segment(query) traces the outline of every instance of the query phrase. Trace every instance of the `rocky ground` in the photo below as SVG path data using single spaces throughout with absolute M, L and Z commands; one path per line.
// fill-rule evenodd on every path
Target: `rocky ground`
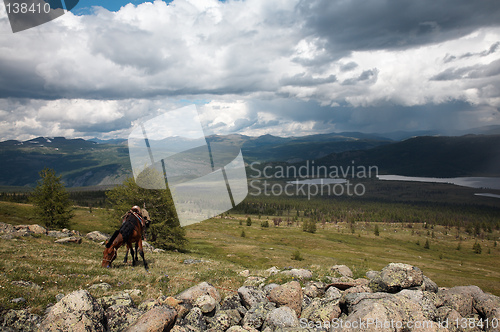
M 312 275 L 309 270 L 296 269 L 281 271 L 275 268 L 264 271 L 269 274 L 286 273 L 296 279 L 281 285 L 264 283 L 264 278 L 249 275 L 249 271 L 242 271 L 242 275 L 248 275 L 246 283 L 231 295 L 222 300 L 218 289 L 205 281 L 172 297 L 162 296 L 136 305 L 130 296 L 141 290 L 122 291 L 113 295 L 95 299 L 85 288 L 59 297 L 57 303 L 47 308 L 44 317 L 32 314 L 27 310 L 10 310 L 2 313 L 0 321 L 1 331 L 163 331 L 190 332 L 209 331 L 213 332 L 298 331 L 399 331 L 419 330 L 424 331 L 499 331 L 498 324 L 500 317 L 500 298 L 483 292 L 476 286 L 465 286 L 449 288 L 440 288 L 422 273 L 419 268 L 401 263 L 391 263 L 380 271 L 370 271 L 365 278 L 353 279 L 350 269 L 343 265 L 332 267 L 332 274 L 341 275 L 340 279 L 331 277 L 330 283 L 311 280 Z M 111 289 L 110 284 L 100 283 L 89 287 Z
M 17 310 L 6 310 L 0 313 L 0 331 L 142 331 L 209 332 L 304 331 L 485 331 L 499 331 L 500 309 L 500 298 L 484 292 L 477 286 L 464 286 L 449 288 L 439 287 L 417 267 L 401 263 L 391 263 L 380 271 L 368 271 L 365 278 L 354 279 L 351 270 L 346 265 L 336 265 L 330 268 L 331 277 L 315 280 L 311 271 L 304 269 L 281 270 L 275 267 L 262 271 L 241 271 L 240 275 L 247 278 L 243 285 L 222 300 L 218 289 L 205 281 L 174 296 L 162 296 L 134 304 L 132 297 L 142 294 L 140 290 L 134 289 L 113 292 L 113 287 L 106 283 L 99 283 L 56 297 L 55 304 L 48 306 L 43 316 L 30 313 L 29 309 Z M 0 231 L 5 239 L 35 234 L 43 234 L 74 243 L 80 243 L 82 235 L 74 231 L 48 232 L 38 225 L 14 226 L 0 223 Z M 290 281 L 280 285 L 266 282 L 266 277 L 282 273 Z M 97 232 L 87 233 L 86 238 L 96 241 L 104 241 L 108 235 Z M 88 292 L 95 288 L 109 291 L 112 295 L 96 298 Z M 18 286 L 40 287 L 28 281 L 14 281 Z

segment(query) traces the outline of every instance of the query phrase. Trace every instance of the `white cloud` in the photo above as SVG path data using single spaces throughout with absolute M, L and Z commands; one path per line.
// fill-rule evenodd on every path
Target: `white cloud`
M 162 1 L 124 6 L 117 13 L 96 7 L 94 15 L 78 16 L 69 13 L 49 23 L 15 34 L 9 33 L 5 10 L 0 8 L 0 99 L 0 121 L 20 124 L 14 128 L 3 125 L 2 139 L 37 135 L 43 130 L 55 134 L 90 136 L 124 135 L 136 121 L 193 101 L 205 105 L 203 118 L 207 128 L 215 133 L 239 132 L 254 135 L 267 132 L 284 135 L 327 131 L 358 124 L 361 131 L 373 127 L 361 118 L 377 121 L 362 110 L 345 114 L 340 107 L 363 108 L 391 106 L 412 107 L 461 101 L 477 106 L 478 115 L 500 108 L 500 76 L 496 63 L 500 58 L 500 47 L 494 47 L 500 40 L 500 29 L 489 23 L 483 28 L 478 22 L 453 12 L 457 21 L 444 27 L 440 18 L 414 17 L 415 26 L 389 15 L 386 22 L 363 26 L 362 14 L 355 17 L 354 25 L 340 28 L 328 20 L 314 21 L 314 17 L 322 18 L 327 12 L 339 17 L 332 4 L 316 1 L 308 7 L 298 0 L 254 0 L 221 2 L 214 0 L 175 0 L 168 5 Z M 374 14 L 393 13 L 381 2 L 372 2 Z M 457 75 L 465 71 L 474 77 L 435 80 L 438 76 L 444 78 L 450 73 Z M 345 17 L 357 9 L 345 3 L 338 8 Z M 497 117 L 480 115 L 481 123 L 486 124 L 497 121 Z M 429 14 L 424 7 L 415 10 L 416 16 Z M 308 102 L 316 103 L 314 112 L 297 107 L 312 106 Z M 405 116 L 403 112 L 395 111 L 389 117 Z M 255 109 L 256 105 L 266 105 L 267 109 Z M 352 40 L 353 36 L 362 36 L 362 40 Z M 464 114 L 470 123 L 473 117 Z M 386 30 L 393 25 L 394 31 Z

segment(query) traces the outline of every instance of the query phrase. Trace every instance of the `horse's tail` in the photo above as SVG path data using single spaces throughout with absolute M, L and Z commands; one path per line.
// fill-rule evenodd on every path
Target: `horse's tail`
M 116 230 L 109 240 L 108 240 L 106 244 L 106 248 L 110 248 L 112 244 L 116 238 L 119 234 L 120 233 L 119 230 Z

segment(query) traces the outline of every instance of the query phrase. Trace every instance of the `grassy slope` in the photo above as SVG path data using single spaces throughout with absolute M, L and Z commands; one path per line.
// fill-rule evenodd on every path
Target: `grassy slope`
M 261 228 L 257 217 L 252 215 L 253 226 L 245 226 L 246 216 L 239 215 L 234 219 L 213 219 L 186 227 L 190 244 L 188 253 L 165 253 L 145 254 L 151 268 L 147 274 L 141 264 L 137 267 L 125 266 L 121 261 L 125 252 L 121 249 L 114 269 L 100 269 L 103 248 L 98 244 L 84 239 L 81 245 L 54 245 L 54 239 L 44 236 L 23 238 L 15 240 L 0 240 L 0 295 L 0 306 L 11 308 L 31 307 L 34 312 L 42 313 L 48 302 L 54 302 L 54 295 L 64 293 L 102 281 L 110 283 L 114 288 L 110 291 L 91 291 L 96 297 L 126 289 L 137 288 L 143 290 L 143 295 L 135 300 L 140 301 L 163 294 L 172 295 L 198 282 L 209 281 L 219 288 L 226 296 L 243 284 L 244 279 L 236 274 L 241 270 L 249 269 L 254 271 L 271 267 L 302 267 L 311 269 L 319 279 L 328 274 L 328 268 L 335 264 L 345 264 L 352 268 L 356 277 L 361 277 L 369 269 L 379 270 L 390 262 L 403 262 L 416 265 L 441 286 L 469 285 L 474 284 L 489 292 L 500 295 L 500 267 L 497 263 L 500 257 L 500 246 L 495 247 L 493 241 L 480 241 L 483 251 L 481 255 L 474 254 L 471 249 L 475 239 L 466 238 L 461 242 L 462 250 L 457 250 L 456 229 L 448 230 L 441 226 L 434 226 L 434 239 L 420 223 L 410 229 L 401 224 L 391 224 L 379 223 L 380 233 L 378 237 L 373 234 L 374 223 L 355 223 L 354 235 L 346 223 L 319 225 L 316 234 L 305 233 L 298 227 Z M 84 208 L 75 210 L 76 215 L 71 228 L 86 232 L 92 230 L 111 232 L 114 228 L 104 210 L 94 209 L 92 215 Z M 15 224 L 27 224 L 36 222 L 29 219 L 31 206 L 0 202 L 0 216 L 3 221 Z M 44 287 L 41 291 L 11 285 L 12 280 L 30 280 Z M 202 263 L 186 265 L 181 262 L 189 258 L 208 260 Z M 22 296 L 28 301 L 24 304 L 14 305 L 9 300 Z M 298 249 L 303 261 L 292 260 L 292 254 Z M 422 248 L 427 238 L 430 242 L 430 249 Z M 495 229 L 492 235 L 498 239 L 500 232 Z M 241 237 L 241 230 L 245 230 L 246 237 Z M 271 282 L 280 278 L 272 277 Z

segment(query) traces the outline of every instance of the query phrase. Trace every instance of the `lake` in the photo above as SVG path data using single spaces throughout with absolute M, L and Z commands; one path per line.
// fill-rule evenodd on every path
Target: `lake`
M 500 190 L 500 178 L 496 177 L 467 177 L 445 178 L 423 177 L 412 177 L 396 175 L 378 175 L 378 180 L 399 181 L 429 182 L 434 183 L 445 183 L 468 187 L 473 188 L 481 188 L 496 189 Z

